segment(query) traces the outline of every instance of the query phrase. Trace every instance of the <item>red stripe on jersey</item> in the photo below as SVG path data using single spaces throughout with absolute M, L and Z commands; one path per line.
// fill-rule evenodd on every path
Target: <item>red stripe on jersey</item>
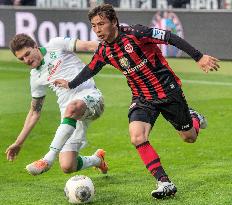
M 157 40 L 155 40 L 153 41 L 155 45 L 153 45 L 157 48 L 155 50 L 158 57 L 162 64 L 165 65 L 166 69 L 167 67 L 168 69 L 173 75 L 177 83 L 180 85 L 182 84 L 181 81 L 171 68 L 166 60 L 162 54 L 162 53 L 158 45 L 155 44 L 157 44 Z
M 90 63 L 89 62 L 88 67 L 92 70 L 98 66 L 96 66 L 100 60 L 101 63 L 102 62 L 104 62 L 104 60 L 102 56 L 102 50 L 103 52 L 104 46 L 103 45 L 98 49 L 100 50 L 96 53 L 95 54 L 92 59 Z M 99 55 L 100 53 L 101 55 Z
M 129 87 L 131 88 L 132 94 L 134 96 L 138 97 L 139 95 L 139 93 L 132 80 L 128 78 L 127 77 Z
M 129 85 L 132 91 L 132 95 L 137 96 L 139 96 L 139 92 L 131 79 L 130 81 L 130 78 L 129 78 L 124 74 L 126 77 L 128 81 L 128 85 Z M 114 45 L 115 54 L 116 52 L 118 56 L 118 59 L 122 58 L 124 55 L 122 51 L 121 50 L 120 46 L 116 43 Z M 134 75 L 136 76 L 132 76 L 133 80 L 135 78 L 138 78 L 138 76 Z M 116 68 L 117 68 L 121 71 L 122 71 L 120 67 L 117 66 Z
M 122 72 L 122 69 L 121 71 L 120 67 L 115 59 L 114 60 L 113 53 L 111 51 L 109 46 L 106 46 L 106 56 L 109 60 L 111 64 L 112 65 L 116 68 Z
M 156 77 L 152 72 L 151 70 L 152 68 L 149 69 L 145 62 L 144 64 L 140 69 L 140 70 L 153 86 L 157 94 L 159 99 L 166 97 L 166 95 L 159 81 Z M 144 54 L 147 60 L 150 61 L 151 64 L 154 65 L 154 58 L 151 57 L 154 56 L 154 48 L 152 49 L 153 51 L 148 50 L 147 47 L 145 50 L 143 45 L 143 47 L 141 47 L 141 46 L 137 39 L 133 36 L 127 36 L 132 39 Z M 127 54 L 129 54 L 136 64 L 137 65 L 141 64 L 144 59 L 141 59 L 141 56 L 138 56 L 136 52 L 131 52 Z M 127 38 L 123 38 L 123 43 L 125 48 L 127 46 L 125 45 L 131 44 L 129 40 Z M 147 84 L 143 83 L 146 87 L 145 87 L 140 84 L 141 86 L 142 91 L 143 89 L 144 94 L 147 93 L 146 90 L 150 91 L 149 90 L 146 85 Z M 149 101 L 149 99 L 152 99 L 152 95 L 145 95 Z M 150 45 L 149 48 L 152 48 Z M 147 54 L 152 53 L 149 55 Z
M 137 72 L 133 72 L 131 73 L 130 73 L 129 77 L 130 77 L 136 81 L 141 89 L 141 90 L 143 93 L 143 94 L 146 98 L 147 99 L 152 99 L 152 96 L 149 90 L 144 82 L 140 77 L 140 76 L 135 73 Z M 122 51 L 120 46 L 118 44 L 114 44 L 114 47 L 119 55 L 118 54 L 119 59 L 123 57 L 124 57 L 123 51 Z M 126 45 L 125 42 L 125 38 L 122 39 L 124 46 Z M 133 60 L 136 58 L 132 58 L 136 56 L 132 56 L 131 59 Z M 128 83 L 133 83 L 133 81 L 128 81 Z M 130 88 L 132 85 L 134 89 L 135 87 L 135 86 L 130 84 Z M 129 76 L 125 75 L 127 78 L 128 80 L 128 77 Z M 136 60 L 135 63 L 137 64 Z M 128 54 L 131 56 L 129 53 Z M 133 53 L 135 53 L 134 51 Z
M 171 72 L 175 79 L 177 83 L 181 86 L 182 82 L 181 84 L 181 81 L 171 68 L 165 58 L 164 58 L 160 49 L 157 45 L 154 46 L 158 48 L 156 49 L 160 51 L 161 52 L 156 52 L 157 56 L 162 64 Z
M 179 85 L 180 85 L 181 87 L 182 83 L 180 79 L 174 72 L 169 65 L 166 65 L 166 66 L 168 69 L 173 75 L 175 79 L 178 84 Z

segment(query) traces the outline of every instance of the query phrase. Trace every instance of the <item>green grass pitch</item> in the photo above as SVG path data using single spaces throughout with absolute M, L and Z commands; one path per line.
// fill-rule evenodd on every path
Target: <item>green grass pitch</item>
M 131 205 L 137 204 L 142 205 L 212 205 L 232 205 L 232 148 L 232 129 L 231 125 L 232 115 L 232 70 L 230 62 L 220 62 L 221 67 L 220 71 L 206 74 L 201 71 L 193 60 L 185 59 L 169 59 L 169 63 L 173 69 L 183 81 L 183 89 L 189 104 L 208 118 L 208 128 L 202 131 L 196 143 L 188 144 L 183 142 L 169 123 L 160 116 L 150 135 L 150 142 L 157 149 L 164 167 L 178 189 L 176 197 L 165 200 L 154 200 L 149 193 L 155 188 L 155 182 L 142 163 L 135 149 L 130 143 L 128 132 L 128 123 L 127 114 L 131 98 L 131 94 L 125 80 L 119 72 L 107 66 L 95 77 L 96 84 L 102 91 L 105 97 L 105 111 L 102 117 L 93 123 L 89 128 L 87 137 L 89 142 L 88 146 L 80 154 L 90 155 L 98 148 L 104 148 L 107 152 L 106 158 L 110 168 L 108 175 L 104 176 L 92 169 L 85 170 L 68 175 L 62 173 L 57 160 L 52 169 L 48 172 L 36 177 L 28 175 L 24 169 L 27 164 L 42 157 L 47 151 L 56 129 L 59 124 L 60 117 L 55 95 L 49 90 L 40 121 L 27 140 L 15 162 L 8 162 L 4 153 L 7 146 L 11 144 L 20 132 L 30 105 L 29 71 L 27 67 L 15 60 L 14 56 L 5 50 L 0 50 L 0 129 L 0 205 L 55 205 L 68 204 L 64 196 L 63 188 L 67 179 L 74 175 L 79 174 L 87 175 L 93 180 L 96 190 L 96 196 L 91 204 L 98 205 L 114 204 Z M 87 63 L 90 59 L 91 55 L 81 54 L 81 58 Z

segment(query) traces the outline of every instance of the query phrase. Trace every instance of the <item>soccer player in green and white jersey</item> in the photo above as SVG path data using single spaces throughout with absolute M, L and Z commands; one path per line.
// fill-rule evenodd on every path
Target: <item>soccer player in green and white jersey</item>
M 23 127 L 15 142 L 7 148 L 6 152 L 8 160 L 13 161 L 19 152 L 24 142 L 39 119 L 46 94 L 47 87 L 49 87 L 56 93 L 61 114 L 61 123 L 56 132 L 48 153 L 41 159 L 26 166 L 27 171 L 33 175 L 37 175 L 49 170 L 59 152 L 60 165 L 64 173 L 70 173 L 93 166 L 97 167 L 103 174 L 107 173 L 108 167 L 104 160 L 105 150 L 99 149 L 91 156 L 78 156 L 79 150 L 85 146 L 87 141 L 85 135 L 89 122 L 99 117 L 102 113 L 104 109 L 104 104 L 102 94 L 96 87 L 93 78 L 87 81 L 75 89 L 69 90 L 53 86 L 53 81 L 59 78 L 63 78 L 69 81 L 80 72 L 85 65 L 74 53 L 81 50 L 92 51 L 96 50 L 98 43 L 94 41 L 83 41 L 76 39 L 58 37 L 51 39 L 45 47 L 38 47 L 35 41 L 29 36 L 25 34 L 16 34 L 10 42 L 10 48 L 14 55 L 25 64 L 29 65 L 31 69 L 30 76 L 31 93 L 32 97 L 31 106 Z

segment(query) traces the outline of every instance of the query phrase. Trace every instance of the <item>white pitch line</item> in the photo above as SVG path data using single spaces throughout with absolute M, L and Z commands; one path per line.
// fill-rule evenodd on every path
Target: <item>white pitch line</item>
M 192 84 L 200 84 L 213 85 L 217 85 L 221 86 L 219 85 L 224 86 L 232 86 L 232 83 L 226 82 L 211 81 L 207 81 L 193 80 L 182 80 L 182 82 Z
M 211 81 L 195 80 L 189 80 L 181 79 L 182 82 L 192 84 L 201 84 L 212 85 L 227 86 L 232 86 L 232 83 L 228 82 Z M 97 77 L 112 78 L 126 78 L 122 75 L 114 74 L 100 74 L 96 76 L 99 76 Z

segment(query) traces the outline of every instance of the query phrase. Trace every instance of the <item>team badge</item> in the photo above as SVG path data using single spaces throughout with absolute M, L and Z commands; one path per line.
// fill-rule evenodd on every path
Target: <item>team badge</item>
M 132 53 L 133 51 L 133 46 L 131 44 L 127 44 L 125 47 L 125 49 L 128 53 Z
M 127 58 L 123 57 L 119 59 L 119 62 L 122 68 L 123 67 L 124 69 L 128 69 L 130 66 L 130 64 Z

